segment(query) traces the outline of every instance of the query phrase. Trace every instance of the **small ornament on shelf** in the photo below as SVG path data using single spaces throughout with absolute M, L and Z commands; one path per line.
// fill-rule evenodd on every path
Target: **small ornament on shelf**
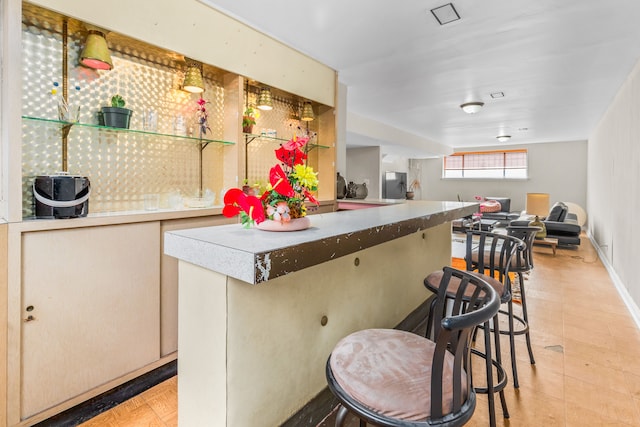
M 211 130 L 208 124 L 208 113 L 205 105 L 209 103 L 209 101 L 207 101 L 201 97 L 197 101 L 198 106 L 196 109 L 196 121 L 198 128 L 199 138 L 203 138 L 206 135 L 207 131 L 211 131 Z
M 243 114 L 243 119 L 242 123 L 243 133 L 247 133 L 251 134 L 253 131 L 253 127 L 256 123 L 256 121 L 259 117 L 259 112 L 252 106 L 248 106 L 245 110 Z
M 70 123 L 76 123 L 79 121 L 79 117 L 80 105 L 70 105 L 62 94 L 58 97 L 57 101 L 58 119 L 65 122 Z M 58 82 L 53 82 L 53 87 L 50 93 L 55 96 L 58 95 L 59 90 L 59 86 L 60 86 Z M 77 85 L 73 87 L 76 91 L 80 91 L 80 87 L 81 86 Z

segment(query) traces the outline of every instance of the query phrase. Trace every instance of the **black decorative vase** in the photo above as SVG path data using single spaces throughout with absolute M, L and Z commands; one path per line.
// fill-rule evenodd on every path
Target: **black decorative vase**
M 342 199 L 346 197 L 347 189 L 346 181 L 345 181 L 344 177 L 341 176 L 339 172 L 338 171 L 336 180 L 337 190 L 336 195 L 338 199 Z

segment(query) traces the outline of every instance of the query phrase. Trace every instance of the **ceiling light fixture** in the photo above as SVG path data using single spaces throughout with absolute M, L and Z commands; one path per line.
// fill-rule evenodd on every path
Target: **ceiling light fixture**
M 495 93 L 491 93 L 490 96 L 495 99 L 500 98 L 506 97 L 505 96 L 504 92 L 493 92 Z
M 431 8 L 431 12 L 434 16 L 440 25 L 443 25 L 459 20 L 460 16 L 451 2 L 442 6 L 432 9 Z
M 80 63 L 89 68 L 103 70 L 111 70 L 113 66 L 108 46 L 105 35 L 106 31 L 94 26 L 86 25 L 88 32 L 84 49 L 80 58 Z
M 504 142 L 508 141 L 511 137 L 510 135 L 501 135 L 496 137 L 497 138 L 499 142 Z
M 311 102 L 307 101 L 304 104 L 301 115 L 301 120 L 304 121 L 313 121 L 315 118 L 315 114 L 314 114 Z
M 202 64 L 194 60 L 185 57 L 185 61 L 187 64 L 187 69 L 184 80 L 183 85 L 183 89 L 188 92 L 193 93 L 200 93 L 204 92 L 204 85 L 202 73 Z
M 483 102 L 468 102 L 460 105 L 460 107 L 465 113 L 470 114 L 474 114 L 480 111 L 484 104 Z
M 273 110 L 273 105 L 272 98 L 270 89 L 264 86 L 260 91 L 257 102 L 257 108 L 264 110 Z

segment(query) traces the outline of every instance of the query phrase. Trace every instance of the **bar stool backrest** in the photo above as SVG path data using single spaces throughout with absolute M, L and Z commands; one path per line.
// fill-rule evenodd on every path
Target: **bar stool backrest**
M 542 227 L 524 226 L 508 226 L 507 229 L 508 235 L 518 238 L 524 241 L 527 247 L 524 250 L 519 252 L 514 262 L 511 267 L 511 271 L 520 272 L 526 272 L 533 269 L 533 253 L 532 249 L 536 234 L 542 230 Z
M 506 285 L 509 283 L 508 276 L 512 263 L 518 251 L 523 251 L 526 247 L 525 242 L 515 237 L 497 233 L 474 230 L 467 231 L 465 259 L 467 271 L 476 271 L 482 274 L 498 279 Z M 505 286 L 506 291 L 509 286 Z

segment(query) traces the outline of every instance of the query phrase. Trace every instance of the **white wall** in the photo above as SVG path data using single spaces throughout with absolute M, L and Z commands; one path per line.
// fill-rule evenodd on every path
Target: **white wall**
M 640 225 L 637 220 L 640 210 L 640 61 L 635 67 L 612 102 L 589 140 L 588 155 L 588 196 L 589 232 L 617 276 L 618 284 L 624 287 L 636 305 L 640 305 L 640 284 L 636 279 L 638 261 L 640 257 L 640 246 L 636 237 L 640 237 Z
M 463 201 L 474 201 L 474 196 L 498 196 L 511 198 L 511 211 L 519 212 L 525 209 L 527 192 L 550 193 L 550 203 L 562 201 L 575 203 L 584 208 L 586 207 L 587 177 L 587 141 L 577 141 L 573 142 L 541 143 L 506 147 L 509 149 L 524 148 L 528 149 L 529 176 L 528 180 L 499 180 L 495 179 L 471 180 L 442 180 L 442 158 L 415 160 L 421 164 L 420 178 L 421 186 L 420 198 L 427 200 L 457 200 L 458 194 Z M 495 150 L 495 147 L 477 147 L 468 151 Z M 463 148 L 456 151 L 465 151 Z
M 367 199 L 377 199 L 381 198 L 381 154 L 380 147 L 358 147 L 356 148 L 347 148 L 346 153 L 347 175 L 344 177 L 347 183 L 352 181 L 357 184 L 367 183 L 368 193 Z
M 337 87 L 336 108 L 336 130 L 337 134 L 336 139 L 336 165 L 335 170 L 344 177 L 347 175 L 346 154 L 347 133 L 346 129 L 347 105 L 348 89 L 346 85 L 342 83 L 338 83 Z

